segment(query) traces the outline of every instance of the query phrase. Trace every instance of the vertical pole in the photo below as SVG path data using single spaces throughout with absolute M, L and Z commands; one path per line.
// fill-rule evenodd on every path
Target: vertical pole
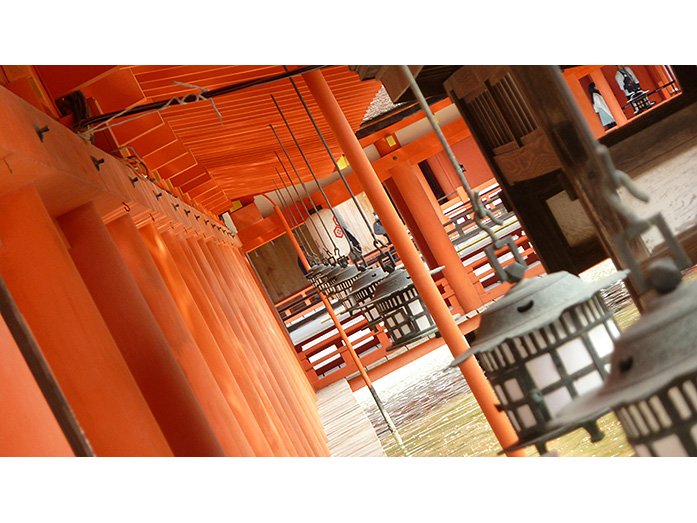
M 107 224 L 107 228 L 162 331 L 172 351 L 185 374 L 202 408 L 225 452 L 229 456 L 252 457 L 256 452 L 249 442 L 255 439 L 248 436 L 228 404 L 216 380 L 193 337 L 166 283 L 149 253 L 130 215 L 125 215 Z M 263 449 L 269 453 L 268 446 Z M 257 425 L 254 430 L 260 431 Z
M 250 400 L 243 390 L 244 383 L 239 383 L 237 378 L 228 366 L 219 346 L 210 329 L 199 306 L 178 267 L 154 225 L 150 222 L 138 230 L 158 270 L 165 281 L 175 302 L 229 406 L 242 427 L 249 442 L 257 456 L 285 456 L 289 455 L 280 441 L 276 431 L 258 420 L 262 418 L 257 403 L 258 399 L 254 395 Z
M 224 456 L 225 454 L 158 325 L 105 226 L 94 204 L 90 202 L 59 217 L 58 222 L 70 245 L 70 254 L 87 287 L 172 450 L 176 456 Z
M 91 297 L 35 187 L 28 185 L 0 196 L 0 273 L 23 316 L 95 453 L 99 456 L 172 456 L 172 452 Z
M 321 72 L 303 74 L 308 87 L 354 170 L 365 192 L 379 216 L 390 238 L 428 309 L 453 356 L 457 356 L 468 350 L 468 345 L 451 315 L 428 271 L 424 266 L 403 225 L 384 190 L 378 177 L 372 167 Z M 519 439 L 505 414 L 497 409 L 498 400 L 474 358 L 468 358 L 459 367 L 503 449 L 513 444 Z M 510 456 L 526 456 L 523 451 L 506 453 Z

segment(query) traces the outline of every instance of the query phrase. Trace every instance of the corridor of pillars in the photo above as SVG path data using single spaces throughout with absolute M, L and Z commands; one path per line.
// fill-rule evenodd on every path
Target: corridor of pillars
M 92 201 L 60 216 L 51 216 L 35 186 L 30 184 L 0 195 L 0 273 L 95 456 L 328 456 L 326 438 L 317 413 L 316 397 L 302 371 L 290 343 L 244 255 L 233 245 L 171 224 L 156 226 L 154 220 L 138 227 L 129 213 L 105 222 Z M 4 321 L 0 321 L 2 362 L 0 376 L 7 392 L 0 403 L 0 456 L 70 456 L 74 453 Z

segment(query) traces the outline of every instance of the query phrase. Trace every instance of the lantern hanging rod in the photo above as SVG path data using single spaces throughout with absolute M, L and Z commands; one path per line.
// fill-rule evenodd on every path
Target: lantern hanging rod
M 276 195 L 281 203 L 281 210 L 287 212 L 290 217 L 293 226 L 291 229 L 291 233 L 298 238 L 307 255 L 312 257 L 314 262 L 316 259 L 314 252 L 309 249 L 309 244 L 304 234 L 300 228 L 299 230 L 299 223 L 296 219 L 291 209 L 287 206 L 283 197 L 275 181 L 273 181 L 275 188 Z M 294 233 L 293 229 L 300 231 Z
M 464 170 L 457 160 L 414 77 L 407 65 L 399 65 L 400 69 L 408 82 L 413 93 L 417 99 L 439 140 L 450 162 L 469 198 L 473 209 L 474 221 L 479 228 L 488 234 L 491 239 L 493 248 L 486 250 L 487 257 L 501 280 L 514 283 L 521 280 L 528 265 L 519 254 L 517 246 L 510 239 L 506 242 L 501 242 L 497 234 L 488 226 L 483 223 L 481 219 L 488 217 L 495 225 L 504 225 L 480 200 L 478 191 L 473 191 L 464 174 Z M 508 245 L 515 259 L 514 263 L 504 270 L 500 265 L 493 250 L 502 248 L 504 245 Z
M 306 255 L 310 256 L 315 264 L 318 259 L 314 251 L 310 247 L 309 243 L 302 230 L 299 226 L 299 224 L 291 210 L 286 204 L 285 200 L 274 179 L 273 181 L 277 197 L 282 206 L 282 211 L 287 210 L 291 218 L 291 221 L 295 230 L 300 231 L 297 233 L 293 232 L 293 228 L 290 232 L 300 239 L 300 243 L 302 243 L 302 247 L 305 251 Z
M 395 260 L 387 247 L 382 241 L 378 239 L 372 228 L 372 227 L 359 204 L 354 194 L 341 170 L 333 156 L 329 147 L 314 119 L 305 101 L 292 77 L 291 76 L 290 80 L 293 87 L 317 133 L 334 166 L 342 180 L 362 218 L 372 237 L 374 246 L 383 254 L 382 247 L 384 247 L 393 265 L 396 266 Z M 284 66 L 287 72 L 288 69 Z
M 325 243 L 316 225 L 313 220 L 310 220 L 319 238 L 322 245 L 317 245 L 320 254 L 320 258 L 324 261 L 326 259 L 331 259 L 332 257 L 331 253 L 327 248 Z M 284 188 L 288 194 L 289 200 L 292 201 L 300 217 L 302 217 L 302 212 L 301 212 L 296 200 L 294 200 L 289 188 L 285 184 L 283 177 L 276 167 L 275 169 L 278 175 Z M 327 254 L 327 257 L 321 255 L 321 249 L 322 247 Z M 301 199 L 301 201 L 309 217 L 309 212 L 307 212 L 307 209 Z M 294 187 L 296 194 L 300 197 L 298 192 L 296 188 Z M 286 170 L 286 174 L 290 181 L 290 177 Z M 276 152 L 276 155 L 280 163 L 280 159 Z M 281 161 L 281 164 L 285 172 L 285 168 Z
M 333 206 L 332 206 L 311 166 L 302 149 L 280 107 L 272 94 L 271 97 L 272 100 L 283 120 L 285 125 L 301 155 L 311 174 L 330 210 L 337 224 L 343 232 L 345 237 L 348 239 L 346 231 L 338 217 Z M 362 260 L 364 268 L 368 265 L 362 253 L 362 251 L 359 247 L 357 255 Z M 312 199 L 304 183 L 298 175 L 298 178 L 303 186 L 308 197 L 312 202 Z M 353 245 L 349 240 L 351 252 L 355 253 Z
M 176 105 L 183 105 L 197 101 L 210 99 L 249 88 L 265 85 L 291 77 L 327 67 L 327 65 L 312 65 L 290 71 L 284 66 L 286 71 L 280 74 L 237 83 L 211 90 L 203 90 L 202 92 L 194 94 L 188 94 L 182 97 L 150 103 L 124 110 L 103 114 L 82 120 L 75 126 L 75 131 L 81 131 L 92 125 L 118 118 L 155 111 L 168 107 Z
M 334 255 L 338 258 L 340 254 L 340 251 L 336 245 L 326 225 L 319 215 L 319 211 L 309 194 L 306 187 L 292 161 L 286 149 L 272 125 L 270 123 L 270 127 L 297 177 L 301 183 L 310 202 L 330 241 L 334 248 Z M 277 157 L 288 177 L 290 182 L 307 212 L 309 217 L 310 214 L 296 186 L 294 185 L 290 176 L 277 153 L 275 152 Z M 314 223 L 314 219 L 310 221 Z

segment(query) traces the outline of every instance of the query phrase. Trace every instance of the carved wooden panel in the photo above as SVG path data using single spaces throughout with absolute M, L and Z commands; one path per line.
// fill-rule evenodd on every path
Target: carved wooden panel
M 503 176 L 512 184 L 537 177 L 559 169 L 560 163 L 547 137 L 539 128 L 536 118 L 511 74 L 509 66 L 467 66 L 460 69 L 449 78 L 445 85 L 451 97 L 456 97 L 457 105 L 472 123 L 472 132 L 477 134 L 478 139 L 484 146 L 485 151 L 498 165 Z
M 512 151 L 493 156 L 501 172 L 511 184 L 534 178 L 561 168 L 559 160 L 541 129 L 538 129 L 526 137 L 525 145 Z

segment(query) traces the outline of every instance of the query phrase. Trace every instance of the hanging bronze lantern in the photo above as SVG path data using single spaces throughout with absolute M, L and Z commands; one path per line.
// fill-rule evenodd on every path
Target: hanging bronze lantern
M 335 292 L 334 284 L 336 280 L 345 269 L 346 268 L 339 265 L 331 268 L 321 273 L 319 278 L 320 280 L 317 286 L 317 290 L 328 297 L 334 298 Z
M 396 269 L 376 286 L 375 294 L 371 301 L 384 324 L 393 343 L 387 350 L 388 352 L 413 342 L 436 332 L 437 328 L 407 271 L 403 269 Z M 430 271 L 431 275 L 438 273 L 443 267 Z
M 653 264 L 649 271 L 649 279 L 658 292 L 638 321 L 626 329 L 615 343 L 610 376 L 602 387 L 579 398 L 562 410 L 554 421 L 553 426 L 573 429 L 586 420 L 611 409 L 616 413 L 629 441 L 638 456 L 697 456 L 697 284 L 693 282 L 681 282 L 680 272 L 672 260 L 665 259 Z
M 371 300 L 379 283 L 389 275 L 382 268 L 378 267 L 363 272 L 357 277 L 352 286 L 351 291 L 347 296 L 351 310 L 358 309 L 362 312 L 368 322 L 368 327 L 373 327 L 382 321 L 380 316 Z
M 363 272 L 355 265 L 349 265 L 336 277 L 333 285 L 335 296 L 343 306 L 346 312 L 350 312 L 352 303 L 349 298 L 352 286 L 356 280 Z
M 612 314 L 603 303 L 600 290 L 625 277 L 626 273 L 617 272 L 596 283 L 587 283 L 565 271 L 551 274 L 521 281 L 499 300 L 483 311 L 475 342 L 467 352 L 455 359 L 451 366 L 459 365 L 471 355 L 475 356 L 493 387 L 501 405 L 500 409 L 506 412 L 519 438 L 519 442 L 503 451 L 514 450 L 535 444 L 542 455 L 545 451 L 545 442 L 558 436 L 563 432 L 552 433 L 548 426 L 550 420 L 576 397 L 601 385 L 608 376 L 608 367 L 614 339 L 620 334 Z M 593 422 L 585 426 L 595 441 L 603 437 Z
M 310 279 L 314 287 L 320 292 L 326 282 L 328 274 L 339 268 L 335 265 L 320 265 L 316 271 L 311 274 Z

